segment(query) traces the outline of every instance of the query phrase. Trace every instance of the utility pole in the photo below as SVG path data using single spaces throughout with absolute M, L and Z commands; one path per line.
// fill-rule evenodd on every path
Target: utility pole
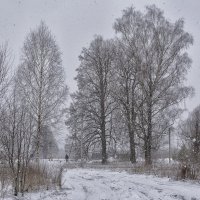
M 169 127 L 169 165 L 171 162 L 171 131 Z
M 81 167 L 83 167 L 83 116 L 82 114 L 81 123 Z

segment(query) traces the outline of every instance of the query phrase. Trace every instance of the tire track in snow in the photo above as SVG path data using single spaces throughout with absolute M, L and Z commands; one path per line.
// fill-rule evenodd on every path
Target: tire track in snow
M 171 182 L 167 179 L 156 178 L 151 176 L 139 175 L 134 175 L 128 174 L 124 172 L 113 172 L 106 170 L 77 169 L 71 169 L 66 172 L 64 176 L 65 178 L 65 183 L 71 184 L 71 188 L 75 188 L 69 192 L 69 194 L 67 199 L 72 200 L 190 200 L 194 199 L 196 200 L 200 200 L 200 188 L 194 185 L 191 185 L 180 182 Z M 191 189 L 196 192 L 187 192 Z M 80 195 L 73 195 L 78 194 Z

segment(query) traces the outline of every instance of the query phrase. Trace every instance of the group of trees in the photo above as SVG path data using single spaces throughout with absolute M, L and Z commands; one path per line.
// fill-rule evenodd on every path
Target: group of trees
M 39 157 L 44 148 L 47 151 L 50 139 L 54 140 L 52 133 L 50 129 L 52 125 L 58 122 L 61 112 L 61 107 L 65 100 L 68 92 L 65 82 L 64 70 L 62 64 L 61 53 L 52 34 L 43 21 L 39 26 L 28 34 L 23 45 L 21 56 L 20 63 L 16 69 L 14 75 L 11 75 L 11 68 L 10 55 L 7 46 L 2 46 L 0 49 L 0 96 L 1 100 L 0 111 L 1 115 L 0 116 L 0 143 L 1 157 L 8 165 L 8 166 L 12 175 L 15 196 L 20 192 L 24 192 L 27 171 L 31 159 L 34 158 L 39 162 Z M 43 152 L 46 156 L 47 152 Z
M 179 124 L 179 133 L 182 140 L 182 145 L 180 150 L 178 153 L 177 157 L 180 161 L 185 162 L 186 162 L 189 164 L 196 164 L 200 162 L 200 106 L 197 106 L 189 115 L 187 119 L 183 121 Z
M 181 112 L 179 105 L 180 102 L 191 94 L 193 89 L 184 85 L 184 82 L 187 72 L 191 65 L 191 60 L 186 52 L 187 48 L 193 43 L 193 39 L 191 35 L 184 31 L 184 22 L 181 18 L 174 23 L 167 20 L 164 16 L 162 11 L 153 5 L 146 7 L 146 13 L 138 11 L 131 7 L 123 11 L 122 17 L 117 19 L 114 24 L 114 29 L 117 36 L 113 39 L 105 40 L 100 36 L 96 36 L 90 44 L 88 48 L 83 48 L 80 58 L 80 65 L 77 70 L 77 75 L 75 79 L 77 81 L 78 91 L 72 94 L 72 102 L 69 109 L 66 123 L 70 130 L 71 134 L 71 138 L 82 150 L 86 155 L 91 150 L 95 148 L 100 148 L 102 153 L 102 163 L 106 163 L 108 151 L 112 146 L 116 151 L 129 143 L 130 162 L 135 163 L 137 158 L 137 149 L 140 148 L 144 154 L 145 163 L 150 166 L 152 162 L 152 151 L 158 148 L 161 140 Z

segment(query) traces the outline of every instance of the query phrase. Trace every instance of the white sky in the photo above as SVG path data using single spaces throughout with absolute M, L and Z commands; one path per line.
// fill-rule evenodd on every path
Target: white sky
M 114 32 L 112 28 L 115 19 L 122 15 L 122 10 L 132 5 L 139 10 L 144 10 L 145 5 L 155 4 L 155 5 L 163 10 L 165 15 L 169 20 L 174 21 L 180 18 L 185 18 L 185 30 L 192 34 L 194 38 L 194 44 L 188 51 L 193 61 L 192 67 L 188 75 L 188 84 L 194 87 L 196 92 L 195 97 L 185 102 L 189 112 L 200 103 L 200 52 L 200 0 L 0 0 L 0 43 L 7 41 L 14 57 L 14 63 L 16 66 L 19 62 L 20 52 L 26 35 L 39 24 L 41 20 L 44 20 L 51 30 L 62 52 L 63 65 L 66 71 L 67 83 L 70 88 L 70 92 L 76 91 L 76 82 L 73 80 L 76 75 L 75 69 L 79 66 L 78 56 L 80 55 L 82 47 L 87 47 L 95 34 L 101 34 L 106 39 L 114 36 Z

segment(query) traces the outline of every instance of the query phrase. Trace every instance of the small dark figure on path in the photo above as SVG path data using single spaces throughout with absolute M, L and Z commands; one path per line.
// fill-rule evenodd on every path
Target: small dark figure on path
M 66 153 L 65 158 L 66 162 L 68 162 L 69 157 Z
M 32 154 L 34 153 L 30 154 L 30 159 L 33 159 L 34 158 L 34 154 Z

